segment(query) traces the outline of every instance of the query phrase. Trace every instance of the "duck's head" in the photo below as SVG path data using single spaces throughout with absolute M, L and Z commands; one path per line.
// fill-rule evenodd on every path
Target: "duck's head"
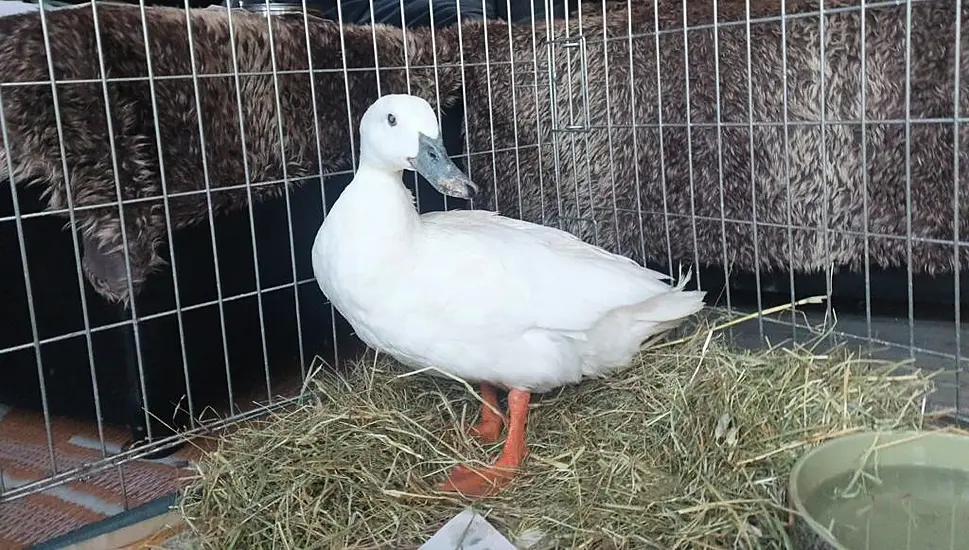
M 410 95 L 385 95 L 373 103 L 364 114 L 360 127 L 361 151 L 360 165 L 395 173 L 405 170 L 416 170 L 436 189 L 443 194 L 456 198 L 469 199 L 477 192 L 477 186 L 449 158 L 441 136 L 438 120 L 432 108 L 424 99 Z

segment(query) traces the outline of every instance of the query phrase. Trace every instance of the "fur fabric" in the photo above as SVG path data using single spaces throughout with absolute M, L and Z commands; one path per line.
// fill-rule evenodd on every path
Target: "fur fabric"
M 611 6 L 606 15 L 554 27 L 553 38 L 583 35 L 586 62 L 562 41 L 550 51 L 541 43 L 533 50 L 530 32 L 506 29 L 489 25 L 487 46 L 480 25 L 465 25 L 465 52 L 487 52 L 492 61 L 515 61 L 468 72 L 468 109 L 473 179 L 493 193 L 477 198 L 481 205 L 536 222 L 555 223 L 611 250 L 674 270 L 677 262 L 730 266 L 731 271 L 815 271 L 831 268 L 863 271 L 867 255 L 871 268 L 905 266 L 908 261 L 906 202 L 906 8 L 905 4 L 866 9 L 864 72 L 862 64 L 861 15 L 857 9 L 825 14 L 823 52 L 817 2 L 787 2 L 788 13 L 807 14 L 779 23 L 779 2 L 754 2 L 750 35 L 750 79 L 746 24 L 724 25 L 715 36 L 711 3 L 690 3 L 686 49 L 680 3 L 661 2 L 658 57 L 652 4 Z M 916 273 L 945 273 L 955 268 L 956 179 L 960 241 L 969 233 L 967 125 L 959 123 L 959 172 L 954 175 L 954 144 L 955 6 L 951 1 L 912 1 L 910 89 L 910 144 L 911 264 Z M 960 117 L 969 108 L 968 33 L 962 32 L 959 87 Z M 744 3 L 720 1 L 719 21 L 745 21 Z M 862 84 L 866 84 L 864 144 L 861 124 Z M 689 95 L 684 51 L 689 51 Z M 959 263 L 965 268 L 969 251 L 963 249 Z M 827 7 L 851 7 L 850 1 Z
M 13 179 L 44 185 L 49 208 L 66 216 L 69 189 L 83 241 L 85 273 L 101 294 L 113 300 L 128 300 L 121 229 L 125 228 L 134 290 L 162 260 L 160 249 L 171 231 L 207 219 L 209 199 L 216 214 L 248 205 L 247 182 L 255 202 L 280 195 L 283 181 L 350 168 L 358 119 L 378 94 L 372 54 L 377 48 L 380 67 L 404 66 L 406 44 L 410 91 L 436 105 L 465 100 L 471 175 L 483 190 L 473 205 L 538 222 L 555 223 L 607 248 L 649 263 L 727 264 L 733 271 L 863 269 L 867 256 L 873 268 L 905 265 L 908 259 L 906 201 L 911 201 L 912 266 L 916 272 L 937 273 L 954 269 L 953 236 L 968 234 L 966 201 L 959 199 L 959 225 L 954 224 L 955 174 L 961 198 L 967 195 L 966 125 L 959 123 L 959 173 L 954 174 L 954 97 L 955 9 L 951 1 L 927 0 L 912 2 L 910 89 L 910 161 L 906 166 L 905 5 L 866 9 L 865 72 L 861 70 L 860 12 L 837 11 L 824 15 L 824 58 L 816 2 L 787 1 L 788 20 L 782 29 L 778 2 L 752 2 L 749 88 L 746 24 L 726 24 L 714 35 L 712 5 L 691 2 L 684 17 L 681 2 L 661 0 L 657 25 L 652 3 L 609 2 L 583 5 L 582 17 L 530 28 L 498 21 L 466 23 L 459 28 L 405 31 L 389 27 L 343 27 L 311 17 L 307 29 L 301 16 L 278 16 L 271 27 L 280 92 L 277 106 L 266 16 L 235 11 L 231 17 L 237 66 L 246 76 L 234 77 L 229 18 L 221 8 L 190 11 L 199 94 L 197 107 L 184 9 L 146 8 L 159 125 L 153 123 L 152 90 L 143 78 L 148 75 L 140 9 L 126 6 L 98 5 L 113 134 L 108 131 L 93 15 L 90 6 L 47 13 L 56 79 L 91 81 L 57 85 L 67 170 L 62 167 L 53 98 L 48 76 L 39 16 L 33 14 L 0 19 L 0 91 Z M 408 91 L 406 71 L 381 69 L 380 94 Z M 719 0 L 717 21 L 744 21 L 746 2 Z M 964 54 L 960 74 L 959 116 L 967 111 L 969 78 Z M 111 141 L 118 152 L 117 184 L 125 201 L 123 224 L 118 209 Z M 314 69 L 315 104 L 306 71 L 308 34 Z M 862 82 L 866 82 L 864 149 L 861 128 Z M 559 40 L 582 33 L 584 44 Z M 683 22 L 692 27 L 684 48 Z M 0 176 L 7 169 L 0 150 Z
M 42 184 L 49 208 L 67 217 L 71 205 L 82 240 L 84 272 L 97 291 L 109 300 L 127 302 L 130 297 L 123 244 L 127 240 L 133 291 L 164 261 L 159 249 L 168 239 L 168 232 L 208 219 L 209 201 L 215 215 L 248 206 L 250 185 L 252 202 L 280 196 L 283 182 L 352 167 L 351 139 L 365 110 L 378 96 L 374 50 L 382 67 L 414 66 L 409 75 L 402 69 L 380 70 L 380 93 L 414 92 L 436 105 L 435 73 L 430 43 L 406 37 L 399 28 L 346 27 L 346 79 L 338 24 L 310 17 L 308 31 L 301 15 L 275 16 L 271 39 L 266 17 L 233 9 L 231 19 L 223 8 L 186 11 L 172 8 L 147 8 L 149 69 L 140 10 L 134 6 L 103 4 L 48 12 L 47 18 L 55 79 L 61 83 L 56 88 L 62 134 L 58 133 L 54 96 L 49 81 L 44 39 L 38 14 L 0 18 L 0 99 L 8 139 L 0 150 L 0 180 L 9 171 L 16 182 Z M 436 71 L 442 88 L 456 89 L 460 71 L 453 67 Z M 441 54 L 453 57 L 457 41 L 440 45 Z M 312 87 L 308 73 L 307 35 L 314 69 Z M 191 22 L 193 40 L 195 79 L 187 24 Z M 95 30 L 95 12 L 100 23 L 100 53 Z M 102 83 L 99 53 L 103 54 L 106 85 Z M 117 207 L 117 186 L 124 201 L 123 213 Z M 273 71 L 278 75 L 279 103 L 274 85 Z M 153 89 L 148 80 L 149 70 L 155 78 Z

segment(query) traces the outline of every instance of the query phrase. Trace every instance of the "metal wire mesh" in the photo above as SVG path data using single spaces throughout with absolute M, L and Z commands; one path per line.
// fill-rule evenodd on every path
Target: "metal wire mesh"
M 349 175 L 356 160 L 357 76 L 403 72 L 405 92 L 422 71 L 432 71 L 432 101 L 445 123 L 465 128 L 453 152 L 470 174 L 494 187 L 490 199 L 474 206 L 557 226 L 671 272 L 679 260 L 702 265 L 696 284 L 720 292 L 720 304 L 730 310 L 761 310 L 779 300 L 793 301 L 816 288 L 828 297 L 823 310 L 760 318 L 755 333 L 737 338 L 751 344 L 808 336 L 805 321 L 832 320 L 832 300 L 844 295 L 862 305 L 840 316 L 835 336 L 883 347 L 887 355 L 905 355 L 953 375 L 939 402 L 963 412 L 961 297 L 961 158 L 962 16 L 962 1 L 780 3 L 653 0 L 648 10 L 631 0 L 601 0 L 584 3 L 555 19 L 550 1 L 531 0 L 531 17 L 444 29 L 433 23 L 427 31 L 400 30 L 395 39 L 371 24 L 369 41 L 340 29 L 331 48 L 337 67 L 319 63 L 319 15 L 304 1 L 288 11 L 217 6 L 197 12 L 182 4 L 188 74 L 159 74 L 155 62 L 171 51 L 151 52 L 161 39 L 148 35 L 155 9 L 139 3 L 140 29 L 128 39 L 144 47 L 145 76 L 122 76 L 102 37 L 117 32 L 104 4 L 90 3 L 97 77 L 70 74 L 52 46 L 51 12 L 40 9 L 45 79 L 0 72 L 0 170 L 11 198 L 0 219 L 16 246 L 0 267 L 21 276 L 29 335 L 20 341 L 2 340 L 0 360 L 28 352 L 32 358 L 44 423 L 47 459 L 45 475 L 7 487 L 0 475 L 0 503 L 114 469 L 124 486 L 124 463 L 172 447 L 194 435 L 236 423 L 292 401 L 274 386 L 273 355 L 289 356 L 297 389 L 317 352 L 332 366 L 350 355 L 339 317 L 319 293 L 307 263 L 312 235 L 293 220 L 309 207 L 305 188 L 317 189 L 312 207 L 317 225 L 338 193 L 331 183 Z M 42 327 L 55 312 L 39 312 L 38 297 L 53 290 L 37 284 L 38 270 L 47 271 L 43 241 L 31 241 L 26 226 L 42 221 L 81 229 L 80 215 L 120 203 L 118 225 L 126 295 L 138 295 L 125 210 L 148 204 L 161 216 L 170 271 L 164 293 L 172 307 L 130 299 L 114 311 L 114 321 L 92 320 L 109 303 L 91 288 L 83 257 L 90 253 L 81 231 L 64 231 L 75 268 L 68 278 L 76 289 L 81 327 L 51 335 Z M 159 433 L 147 407 L 139 412 L 145 444 L 109 453 L 97 340 L 124 329 L 139 403 L 149 403 L 147 335 L 163 320 L 173 321 L 179 367 L 163 375 L 183 378 L 188 422 L 175 433 Z M 86 373 L 101 455 L 80 465 L 62 466 L 54 443 L 57 419 L 47 386 L 56 365 L 44 357 L 51 345 L 82 340 Z M 78 166 L 88 161 L 64 143 L 86 106 L 69 87 L 85 86 L 99 95 L 104 135 L 111 157 L 97 166 L 111 174 L 112 204 L 78 203 L 71 181 L 84 178 Z M 147 149 L 156 151 L 158 195 L 128 196 L 123 175 L 133 173 L 114 142 L 128 138 L 115 120 L 119 88 L 146 84 L 150 108 L 134 115 L 152 122 Z M 926 192 L 913 185 L 913 171 L 924 174 L 923 157 L 912 155 L 922 128 L 951 128 L 946 142 L 935 142 L 936 151 L 949 151 L 950 179 L 938 187 L 951 190 L 951 210 L 937 213 L 939 231 L 917 233 L 913 227 L 913 203 Z M 281 115 L 255 129 L 247 127 L 247 79 L 269 77 L 270 108 L 282 114 L 299 90 L 285 88 L 302 74 L 309 85 L 313 174 L 288 161 L 299 146 Z M 935 7 L 952 42 L 934 44 L 940 53 L 917 69 L 935 68 L 951 98 L 951 114 L 925 114 L 922 88 L 913 90 L 913 9 Z M 223 370 L 227 413 L 207 422 L 195 394 L 191 316 L 200 311 L 216 312 L 206 337 L 218 343 Z M 884 35 L 871 35 L 895 17 L 904 31 L 904 75 L 883 85 L 903 88 L 903 116 L 869 117 L 872 101 L 884 100 L 885 90 L 871 90 L 871 48 L 886 48 Z M 232 365 L 234 305 L 254 301 L 262 382 L 257 403 L 239 403 Z M 858 154 L 851 175 L 862 195 L 862 224 L 836 225 L 833 172 L 829 141 L 842 139 L 841 128 L 850 128 Z M 226 222 L 219 195 L 242 192 L 240 213 L 250 230 L 233 238 L 248 240 L 252 289 L 225 288 L 226 267 L 240 251 L 226 252 L 219 234 Z M 19 155 L 29 148 L 52 147 L 59 163 L 47 167 L 68 191 L 40 196 L 61 198 L 32 209 L 21 206 L 29 189 Z M 4 116 L 25 109 L 15 90 L 46 87 L 54 123 L 43 140 L 20 145 L 21 129 Z M 212 152 L 202 114 L 213 105 L 202 100 L 220 78 L 233 82 L 221 115 L 236 122 L 240 151 Z M 904 242 L 904 273 L 890 285 L 904 285 L 904 315 L 884 314 L 873 248 Z M 192 190 L 177 182 L 180 159 L 162 131 L 174 120 L 197 140 L 204 185 Z M 905 211 L 902 233 L 871 228 L 872 178 L 891 178 Z M 766 108 L 754 77 L 763 62 L 759 40 L 774 40 L 779 78 L 775 120 L 757 118 Z M 764 205 L 764 171 L 758 162 L 759 132 L 771 132 L 780 139 L 777 176 L 786 200 Z M 791 183 L 805 175 L 798 163 L 805 141 L 797 133 L 816 130 L 816 205 L 797 205 Z M 215 21 L 227 24 L 231 71 L 205 71 L 211 53 L 200 50 L 193 37 Z M 896 153 L 896 172 L 872 174 L 873 135 L 893 125 L 904 128 L 903 150 Z M 196 246 L 202 240 L 211 252 L 213 298 L 191 292 L 193 260 L 181 260 L 175 246 Z M 798 270 L 798 235 L 819 233 L 826 255 L 820 286 Z M 261 39 L 270 53 L 268 70 L 249 70 L 252 52 L 235 47 L 240 33 L 253 33 L 254 18 L 287 20 L 289 27 L 266 24 Z M 946 284 L 923 276 L 912 251 L 928 245 L 951 249 Z M 814 32 L 817 64 L 806 79 L 789 59 L 794 24 L 800 49 L 806 32 Z M 257 239 L 259 203 L 282 204 L 285 232 L 269 241 Z M 729 227 L 750 227 L 751 269 L 741 274 L 727 237 Z M 942 299 L 941 314 L 923 315 L 916 295 L 919 284 L 952 287 L 952 297 Z M 860 75 L 851 97 L 831 97 L 830 80 L 844 78 L 845 65 L 837 55 L 857 61 Z M 785 265 L 765 268 L 762 231 L 784 233 Z M 192 96 L 189 117 L 159 110 L 177 83 L 188 83 Z M 204 201 L 191 244 L 178 238 L 185 228 L 176 200 Z M 282 309 L 268 303 L 278 295 L 291 296 L 285 315 L 295 338 L 284 345 L 269 334 Z M 836 265 L 832 242 L 848 238 L 862 241 L 854 266 Z M 279 178 L 253 179 L 267 141 L 280 165 Z M 283 282 L 267 282 L 265 254 L 286 253 Z M 298 49 L 308 69 L 279 67 L 277 48 Z M 241 163 L 242 181 L 212 181 L 226 158 Z M 800 86 L 809 81 L 818 100 L 813 118 L 804 116 Z M 321 79 L 339 79 L 342 97 L 319 100 Z M 307 311 L 326 311 L 326 337 L 307 325 Z M 817 226 L 798 222 L 797 208 L 819 207 Z M 859 279 L 860 295 L 837 287 L 843 271 Z M 435 198 L 415 179 L 409 182 L 423 207 Z M 748 215 L 728 215 L 739 193 L 749 202 Z M 403 64 L 388 63 L 377 54 L 391 42 Z M 668 201 L 674 187 L 686 190 L 685 212 Z M 0 34 L 0 48 L 15 48 L 21 34 Z M 321 125 L 324 115 L 341 119 L 341 134 Z M 490 46 L 468 55 L 471 33 Z M 719 247 L 714 259 L 700 255 L 708 240 Z M 325 157 L 337 145 L 346 152 L 340 163 Z M 712 196 L 720 215 L 700 212 Z M 444 106 L 449 102 L 462 106 L 457 121 Z M 782 211 L 785 223 L 766 215 L 765 207 Z M 389 92 L 373 77 L 373 97 Z M 350 143 L 326 143 L 331 135 L 345 135 Z M 465 206 L 446 200 L 430 209 Z M 713 105 L 712 121 L 697 105 Z M 704 223 L 720 229 L 712 241 Z M 457 74 L 457 86 L 445 89 L 451 74 Z M 743 82 L 724 79 L 726 69 Z M 684 258 L 682 241 L 692 248 Z

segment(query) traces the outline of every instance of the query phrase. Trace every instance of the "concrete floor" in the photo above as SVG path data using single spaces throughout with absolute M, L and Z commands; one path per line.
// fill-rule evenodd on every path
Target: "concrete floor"
M 932 409 L 958 409 L 961 414 L 969 415 L 969 323 L 963 323 L 958 328 L 951 315 L 948 319 L 938 314 L 920 315 L 910 324 L 906 308 L 901 311 L 873 312 L 870 318 L 862 309 L 834 310 L 835 323 L 830 337 L 826 339 L 824 348 L 840 344 L 856 348 L 860 352 L 874 358 L 895 361 L 913 360 L 913 367 L 926 372 L 936 372 L 937 390 L 929 404 Z M 759 326 L 758 321 L 749 321 L 732 331 L 734 342 L 745 347 L 757 347 L 765 341 L 775 343 L 793 340 L 803 342 L 813 337 L 807 326 L 822 327 L 826 314 L 821 306 L 802 311 L 796 316 L 797 326 L 792 326 L 792 317 L 789 311 L 770 316 Z M 737 311 L 747 312 L 755 309 L 738 306 Z M 957 333 L 961 350 L 957 355 Z

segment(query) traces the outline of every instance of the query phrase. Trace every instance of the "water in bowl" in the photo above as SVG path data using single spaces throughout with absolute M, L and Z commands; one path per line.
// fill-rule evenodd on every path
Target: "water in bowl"
M 853 473 L 838 476 L 822 484 L 805 502 L 806 509 L 820 524 L 828 528 L 841 545 L 850 550 L 964 550 L 969 547 L 969 472 L 935 468 L 906 466 L 902 467 L 881 467 L 877 471 L 867 470 L 852 483 Z

